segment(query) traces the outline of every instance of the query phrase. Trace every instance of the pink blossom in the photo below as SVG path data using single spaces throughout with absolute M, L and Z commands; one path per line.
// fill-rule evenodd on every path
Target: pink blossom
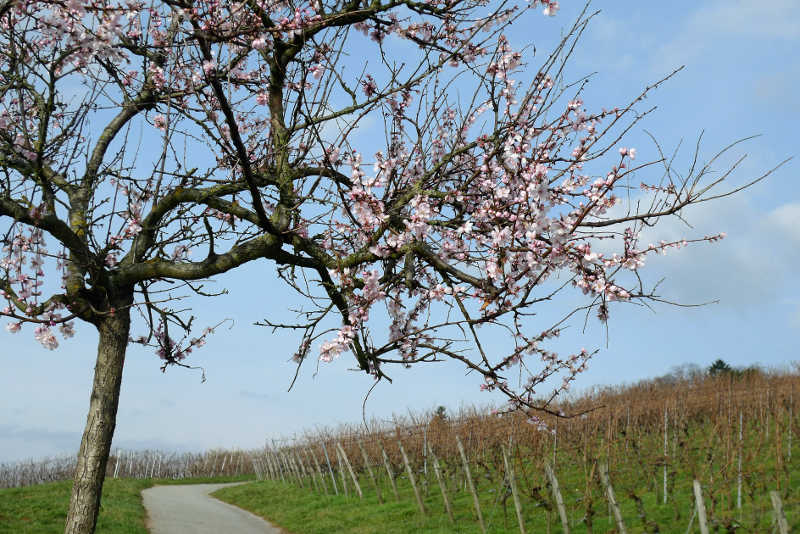
M 532 415 L 525 421 L 529 424 L 535 427 L 538 431 L 542 432 L 546 432 L 551 434 L 555 434 L 555 430 L 550 428 L 544 421 L 535 415 Z
M 160 114 L 155 116 L 153 120 L 154 122 L 154 126 L 158 129 L 164 131 L 166 130 L 166 117 Z
M 188 258 L 191 253 L 190 248 L 186 245 L 183 244 L 176 246 L 171 255 L 171 258 L 175 261 L 182 260 Z
M 340 161 L 340 152 L 339 148 L 334 147 L 326 149 L 326 155 L 329 162 L 333 165 L 337 165 Z
M 73 337 L 75 334 L 73 321 L 63 323 L 58 327 L 62 335 L 65 339 Z
M 385 294 L 379 285 L 379 281 L 380 275 L 375 268 L 364 273 L 364 280 L 363 297 L 369 302 L 384 299 Z
M 336 338 L 330 341 L 323 343 L 320 350 L 320 360 L 324 362 L 330 362 L 337 357 L 348 348 L 350 344 L 355 337 L 355 332 L 352 326 L 348 325 L 344 325 L 339 331 Z
M 545 1 L 545 7 L 543 10 L 543 14 L 547 16 L 555 16 L 560 8 L 558 1 Z
M 317 64 L 309 68 L 309 71 L 315 79 L 319 80 L 323 76 L 325 69 L 322 65 Z
M 12 322 L 7 324 L 6 326 L 6 330 L 10 333 L 16 333 L 20 331 L 22 324 L 21 320 L 20 322 Z
M 57 340 L 52 332 L 49 327 L 44 325 L 41 325 L 36 327 L 34 331 L 34 336 L 36 340 L 40 342 L 43 346 L 49 350 L 55 350 L 59 345 Z
M 166 79 L 164 75 L 164 69 L 155 64 L 151 63 L 148 68 L 148 73 L 155 86 L 160 89 L 166 85 Z
M 374 79 L 368 73 L 365 77 L 365 80 L 362 80 L 361 83 L 363 91 L 367 98 L 373 97 L 377 92 L 377 85 Z

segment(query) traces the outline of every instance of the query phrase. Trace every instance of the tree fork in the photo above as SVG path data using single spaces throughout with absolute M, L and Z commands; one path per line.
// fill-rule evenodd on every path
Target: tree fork
M 93 534 L 95 530 L 104 480 L 114 432 L 125 357 L 130 327 L 130 296 L 128 301 L 97 323 L 99 338 L 94 376 L 86 425 L 81 442 L 64 534 Z

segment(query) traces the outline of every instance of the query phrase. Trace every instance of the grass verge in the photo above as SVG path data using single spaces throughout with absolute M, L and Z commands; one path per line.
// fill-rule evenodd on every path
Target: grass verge
M 50 534 L 62 532 L 66 518 L 72 481 L 63 481 L 52 483 L 0 490 L 0 534 Z M 101 507 L 96 530 L 97 534 L 147 534 L 145 527 L 146 516 L 141 497 L 142 490 L 155 485 L 234 482 L 249 479 L 249 477 L 224 477 L 210 478 L 201 478 L 177 480 L 157 479 L 107 479 L 104 485 Z

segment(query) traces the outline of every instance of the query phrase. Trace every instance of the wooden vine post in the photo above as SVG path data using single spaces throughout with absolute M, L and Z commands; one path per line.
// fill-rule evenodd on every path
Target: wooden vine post
M 428 445 L 428 449 L 433 467 L 442 495 L 447 514 L 451 523 L 455 523 L 453 511 L 447 491 L 445 480 L 441 473 L 437 457 L 429 443 Z
M 282 451 L 278 451 L 277 453 L 281 463 L 286 473 L 287 480 L 291 483 L 295 482 L 296 475 L 295 474 L 285 455 Z
M 366 469 L 375 489 L 377 497 L 379 504 L 383 504 L 383 499 L 381 493 L 376 477 L 370 465 L 370 461 L 365 449 L 360 439 L 357 443 L 363 458 L 364 464 Z
M 793 412 L 794 404 L 793 406 L 794 383 L 792 383 L 789 398 L 789 411 L 788 415 L 789 421 L 788 427 L 787 446 L 787 461 L 791 461 L 792 453 L 792 446 L 793 424 Z
M 695 479 L 693 482 L 693 488 L 696 504 L 697 515 L 700 528 L 702 534 L 709 534 L 706 511 L 703 499 L 701 486 L 699 481 Z
M 277 480 L 278 478 L 277 474 L 274 471 L 269 461 L 267 456 L 262 457 L 256 456 L 254 460 L 260 467 L 262 474 L 266 479 L 273 480 Z
M 327 464 L 335 494 L 338 495 L 339 493 L 336 482 L 336 478 L 333 470 L 328 452 L 324 441 L 321 442 L 323 450 Z
M 556 505 L 561 521 L 564 534 L 569 534 L 570 531 L 568 519 L 562 494 L 561 494 L 558 481 L 552 467 L 547 463 L 545 463 L 545 473 L 550 483 Z
M 457 447 L 461 456 L 466 479 L 469 488 L 473 498 L 473 502 L 474 506 L 482 532 L 485 534 L 487 532 L 480 506 L 480 504 L 471 474 L 468 461 L 462 444 L 460 438 L 456 436 Z
M 741 510 L 742 504 L 742 466 L 743 444 L 743 413 L 740 409 L 739 416 L 739 424 L 738 457 L 737 491 L 737 510 Z
M 285 482 L 285 478 L 282 471 L 276 461 L 274 453 L 272 451 L 268 451 L 265 455 L 265 458 L 268 466 L 269 466 L 273 476 L 273 479 L 277 481 L 279 478 L 283 482 Z
M 608 473 L 608 465 L 604 462 L 599 464 L 599 473 L 602 483 L 606 490 L 607 497 L 613 513 L 619 534 L 628 534 L 624 524 L 620 509 L 613 490 Z
M 261 460 L 259 456 L 251 456 L 251 460 L 255 469 L 256 467 L 258 470 L 258 480 L 270 479 L 274 478 L 272 474 L 271 468 L 267 462 Z
M 298 465 L 293 456 L 288 452 L 286 454 L 288 462 L 289 462 L 300 486 L 304 488 L 305 486 L 302 474 Z
M 346 497 L 349 497 L 349 494 L 346 481 L 345 469 L 341 454 L 338 449 L 338 447 L 334 446 L 337 454 L 337 459 L 341 483 L 343 488 L 343 492 Z
M 269 455 L 270 461 L 273 465 L 273 469 L 277 472 L 281 480 L 281 482 L 286 483 L 286 477 L 282 463 L 281 464 L 280 459 L 275 451 L 270 451 Z
M 305 462 L 309 465 L 307 470 L 312 481 L 316 491 L 321 492 L 319 482 L 317 476 L 317 471 L 312 464 L 310 456 L 307 449 L 301 449 L 297 454 L 302 454 L 301 458 L 305 458 Z
M 506 477 L 511 488 L 516 513 L 520 531 L 521 534 L 526 534 L 521 504 L 518 493 L 513 465 L 509 460 L 508 453 L 505 446 L 503 446 L 502 451 L 506 475 Z
M 305 474 L 302 469 L 300 460 L 295 450 L 290 449 L 287 453 L 290 461 L 294 467 L 300 481 L 301 486 L 304 487 L 306 482 L 305 478 Z
M 311 475 L 309 471 L 306 467 L 301 456 L 300 455 L 299 450 L 295 450 L 293 453 L 296 460 L 299 465 L 301 474 L 305 478 L 311 478 L 311 483 L 309 483 L 309 490 L 312 491 L 316 488 L 316 481 Z
M 113 474 L 113 478 L 117 478 L 120 462 L 120 452 L 118 448 L 117 453 L 115 459 L 115 466 Z
M 347 456 L 345 451 L 342 446 L 338 441 L 336 444 L 338 449 L 350 475 L 356 490 L 359 496 L 359 498 L 363 499 L 363 493 L 357 478 Z
M 307 452 L 313 461 L 322 487 L 325 494 L 327 495 L 329 494 L 326 481 L 325 483 L 324 473 L 318 460 L 313 448 L 307 450 Z
M 558 431 L 558 420 L 556 420 L 554 425 L 553 434 L 553 469 L 557 464 L 557 453 Z
M 380 444 L 381 451 L 384 464 L 386 470 L 394 493 L 398 502 L 400 499 L 399 493 L 398 491 L 395 478 L 394 473 L 391 467 L 388 456 L 382 444 Z
M 665 405 L 664 412 L 664 423 L 663 456 L 664 463 L 663 468 L 663 504 L 667 504 L 667 482 L 668 472 L 667 468 L 668 458 L 668 411 Z
M 402 456 L 410 482 L 412 486 L 416 501 L 421 514 L 425 515 L 426 511 L 422 500 L 421 495 L 414 476 L 413 471 L 409 462 L 408 458 L 400 441 L 398 441 L 398 446 Z
M 269 452 L 265 452 L 264 457 L 257 460 L 263 467 L 261 468 L 266 467 L 267 472 L 271 480 L 276 481 L 280 479 L 280 475 L 276 469 L 271 456 Z
M 775 515 L 775 519 L 779 533 L 782 534 L 790 534 L 789 526 L 783 509 L 783 505 L 780 496 L 778 492 L 773 490 L 769 492 Z
M 264 450 L 263 456 L 260 454 L 253 457 L 253 461 L 257 463 L 261 468 L 262 472 L 266 478 L 272 480 L 276 480 L 277 476 L 273 471 L 272 466 L 269 460 L 268 453 Z
M 281 451 L 280 454 L 286 469 L 288 478 L 290 475 L 295 482 L 299 482 L 299 478 L 293 465 L 285 452 Z

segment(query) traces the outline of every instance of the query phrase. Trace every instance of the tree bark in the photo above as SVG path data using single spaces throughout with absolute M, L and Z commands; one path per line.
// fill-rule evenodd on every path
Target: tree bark
M 99 339 L 96 364 L 87 420 L 80 447 L 65 530 L 65 534 L 93 534 L 95 530 L 108 459 L 115 427 L 125 355 L 128 342 L 130 323 L 130 309 L 126 306 L 110 315 L 97 324 Z

